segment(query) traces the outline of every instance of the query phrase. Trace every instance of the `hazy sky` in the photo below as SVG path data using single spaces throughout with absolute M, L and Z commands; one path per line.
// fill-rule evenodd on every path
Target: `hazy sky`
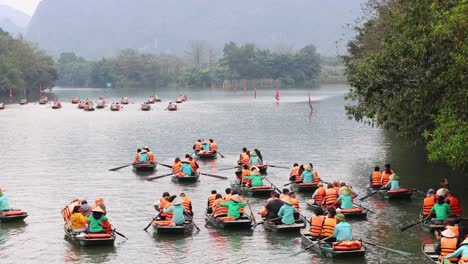
M 36 8 L 38 4 L 41 0 L 0 0 L 0 4 L 7 5 L 24 12 L 25 13 L 31 16 L 33 15 Z

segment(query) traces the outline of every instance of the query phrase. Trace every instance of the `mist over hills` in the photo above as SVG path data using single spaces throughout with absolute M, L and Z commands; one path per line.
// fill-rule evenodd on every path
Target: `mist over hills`
M 56 56 L 62 52 L 72 51 L 87 58 L 96 58 L 112 55 L 123 49 L 131 48 L 147 52 L 165 52 L 182 54 L 193 41 L 204 41 L 211 47 L 221 50 L 225 43 L 232 41 L 243 43 L 254 43 L 261 47 L 276 49 L 299 49 L 308 44 L 315 44 L 321 54 L 336 55 L 336 41 L 341 38 L 348 39 L 353 33 L 344 27 L 361 14 L 360 0 L 287 0 L 181 0 L 177 1 L 165 0 L 43 0 L 39 5 L 29 25 L 26 35 L 26 39 L 37 44 L 43 49 Z M 343 47 L 347 41 L 339 40 L 339 45 Z
M 29 22 L 31 18 L 30 16 L 20 11 L 5 5 L 0 5 L 0 28 L 12 34 L 24 33 Z

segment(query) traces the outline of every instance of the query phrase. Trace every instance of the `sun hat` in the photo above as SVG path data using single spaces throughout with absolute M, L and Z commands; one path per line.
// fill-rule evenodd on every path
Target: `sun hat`
M 346 196 L 348 196 L 352 194 L 352 191 L 348 188 L 350 187 L 345 187 L 347 186 L 340 188 L 340 193 Z
M 460 244 L 463 245 L 468 245 L 468 238 L 467 238 Z
M 346 221 L 345 215 L 341 214 L 338 214 L 334 217 L 337 219 L 341 221 Z
M 442 233 L 441 231 L 441 235 L 448 238 L 452 238 L 456 237 L 456 235 L 451 229 L 448 229 L 444 230 Z
M 181 199 L 178 197 L 174 199 L 172 203 L 174 205 L 181 205 L 182 203 Z
M 292 204 L 290 197 L 285 197 L 287 198 L 282 199 L 283 202 L 289 205 L 293 205 Z
M 436 195 L 439 196 L 444 196 L 450 191 L 446 188 L 441 188 L 437 190 Z
M 390 177 L 392 177 L 392 180 L 398 180 L 401 178 L 396 174 L 394 174 Z
M 232 200 L 239 203 L 240 201 L 240 196 L 237 194 L 231 196 L 231 200 Z
M 257 153 L 254 151 L 250 151 L 250 156 L 257 156 Z
M 304 166 L 304 169 L 307 170 L 311 171 L 312 170 L 312 166 L 311 168 L 310 164 L 308 164 Z
M 105 213 L 105 212 L 100 206 L 96 206 L 92 211 L 92 212 L 96 212 Z

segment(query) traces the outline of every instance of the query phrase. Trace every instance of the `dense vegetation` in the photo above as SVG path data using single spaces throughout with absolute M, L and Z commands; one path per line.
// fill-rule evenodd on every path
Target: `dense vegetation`
M 352 88 L 347 97 L 354 102 L 345 107 L 350 118 L 394 130 L 400 135 L 412 138 L 426 139 L 429 160 L 444 162 L 455 168 L 466 168 L 468 160 L 468 109 L 467 104 L 468 100 L 468 0 L 415 1 L 393 0 L 382 1 L 370 0 L 367 6 L 369 14 L 375 14 L 361 27 L 357 28 L 357 36 L 349 44 L 349 56 L 345 56 L 346 74 Z
M 171 83 L 179 82 L 187 85 L 200 86 L 207 86 L 213 81 L 270 79 L 281 80 L 284 85 L 300 85 L 317 78 L 320 72 L 320 57 L 316 52 L 315 47 L 311 45 L 307 46 L 296 52 L 273 52 L 269 50 L 260 49 L 252 44 L 238 45 L 232 42 L 225 45 L 222 57 L 218 58 L 213 50 L 203 43 L 193 43 L 187 51 L 185 58 L 180 58 L 170 55 L 158 55 L 141 53 L 133 50 L 125 50 L 116 56 L 95 61 L 88 61 L 71 53 L 62 53 L 57 63 L 59 78 L 58 84 L 63 86 L 78 87 L 105 87 L 106 83 L 112 83 L 114 87 L 123 87 L 146 88 L 166 86 Z
M 44 88 L 53 86 L 57 76 L 53 59 L 42 51 L 34 47 L 20 39 L 16 39 L 11 36 L 0 28 L 0 94 L 7 95 L 11 87 L 13 90 L 14 95 L 29 93 L 36 89 L 38 96 L 40 84 Z

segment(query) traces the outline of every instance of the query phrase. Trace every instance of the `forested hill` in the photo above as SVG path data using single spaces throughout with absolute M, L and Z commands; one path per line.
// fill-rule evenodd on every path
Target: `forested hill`
M 5 5 L 0 5 L 0 26 L 3 30 L 13 34 L 20 33 L 24 33 L 25 30 L 31 18 L 31 17 L 24 13 L 20 11 Z
M 43 0 L 38 7 L 28 29 L 26 38 L 54 55 L 64 52 L 72 51 L 89 58 L 113 55 L 118 51 L 127 48 L 137 49 L 146 52 L 170 52 L 179 53 L 184 51 L 192 41 L 205 41 L 214 48 L 222 49 L 223 45 L 231 40 L 240 43 L 255 43 L 261 47 L 274 49 L 299 48 L 314 42 L 321 54 L 336 54 L 336 40 L 345 37 L 343 33 L 353 35 L 351 31 L 344 28 L 347 23 L 352 23 L 361 12 L 360 0 L 328 0 L 324 1 L 312 0 L 183 0 L 176 1 L 166 0 Z M 346 41 L 340 41 L 344 47 Z

